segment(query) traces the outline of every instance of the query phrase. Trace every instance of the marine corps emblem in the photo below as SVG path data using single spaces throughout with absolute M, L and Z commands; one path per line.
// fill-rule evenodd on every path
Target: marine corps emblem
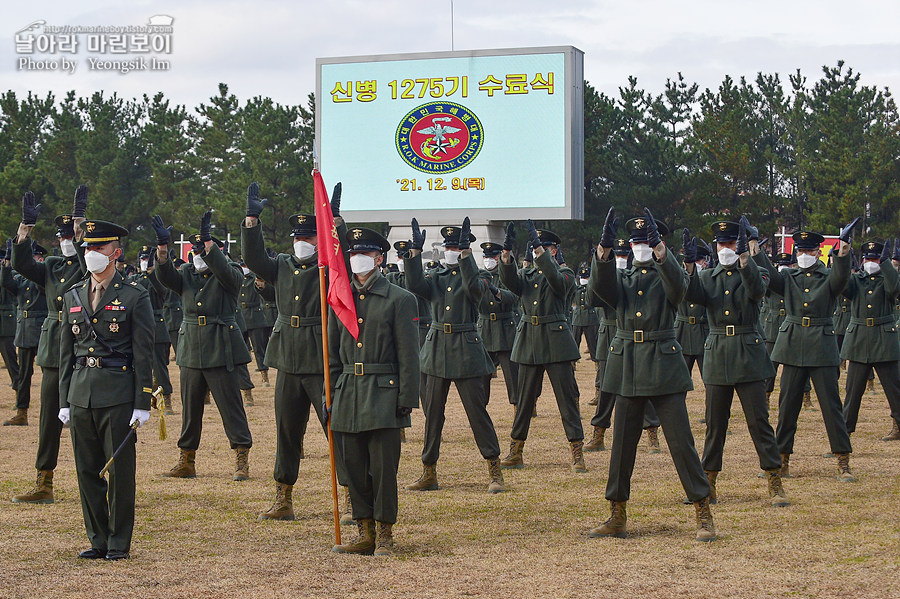
M 73 335 L 78 335 L 80 332 L 80 326 L 77 324 L 73 324 L 71 328 Z
M 113 322 L 109 324 L 109 331 L 112 333 L 117 333 L 119 330 L 119 325 L 117 322 Z
M 407 113 L 398 125 L 395 136 L 395 145 L 402 159 L 410 166 L 422 172 L 433 174 L 454 172 L 470 164 L 477 156 L 483 144 L 483 131 L 481 123 L 477 116 L 464 106 L 449 102 L 432 102 L 418 106 Z

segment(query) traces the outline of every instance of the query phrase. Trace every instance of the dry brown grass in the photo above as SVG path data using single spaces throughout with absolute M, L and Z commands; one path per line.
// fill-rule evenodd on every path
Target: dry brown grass
M 294 500 L 298 521 L 257 523 L 255 517 L 272 502 L 274 450 L 273 388 L 256 387 L 256 406 L 248 409 L 253 439 L 250 482 L 232 483 L 233 460 L 216 409 L 208 409 L 195 480 L 172 480 L 159 476 L 175 463 L 179 416 L 169 417 L 170 439 L 156 439 L 156 414 L 139 436 L 136 528 L 131 561 L 114 563 L 83 562 L 74 556 L 88 545 L 84 533 L 70 440 L 65 431 L 55 485 L 57 503 L 46 506 L 13 505 L 4 498 L 28 489 L 33 481 L 39 378 L 35 377 L 31 426 L 0 428 L 0 563 L 0 597 L 453 597 L 746 597 L 769 596 L 824 597 L 899 597 L 900 585 L 898 444 L 878 440 L 890 427 L 887 403 L 880 388 L 865 397 L 851 463 L 859 483 L 839 484 L 835 461 L 821 457 L 828 448 L 820 411 L 803 411 L 792 467 L 795 477 L 784 484 L 793 505 L 782 510 L 768 507 L 765 482 L 757 478 L 758 462 L 739 407 L 735 404 L 719 487 L 720 503 L 712 508 L 721 540 L 711 544 L 695 543 L 693 507 L 682 505 L 683 492 L 664 444 L 661 456 L 639 452 L 629 506 L 629 539 L 589 539 L 586 532 L 609 515 L 604 495 L 609 452 L 585 454 L 589 472 L 579 476 L 568 471 L 569 450 L 547 381 L 525 450 L 526 469 L 504 472 L 509 492 L 487 495 L 487 466 L 478 454 L 455 390 L 451 391 L 439 470 L 440 491 L 419 493 L 400 491 L 400 519 L 395 529 L 396 557 L 380 558 L 333 555 L 327 451 L 324 436 L 311 424 Z M 424 416 L 416 410 L 400 467 L 401 486 L 418 478 Z M 501 378 L 494 381 L 490 408 L 505 455 L 512 417 Z M 593 364 L 582 359 L 577 370 L 586 433 L 594 409 L 585 404 L 592 394 Z M 695 439 L 702 448 L 703 386 L 695 372 L 696 390 L 687 395 Z M 13 402 L 12 390 L 3 384 L 0 401 L 5 419 Z

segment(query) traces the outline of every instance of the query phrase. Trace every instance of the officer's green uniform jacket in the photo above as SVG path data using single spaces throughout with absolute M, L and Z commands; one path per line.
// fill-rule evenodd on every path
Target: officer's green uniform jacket
M 322 354 L 322 321 L 317 253 L 301 260 L 293 254 L 279 253 L 274 259 L 268 256 L 265 249 L 261 223 L 248 229 L 242 221 L 242 255 L 248 268 L 257 275 L 274 286 L 278 313 L 266 351 L 265 365 L 289 374 L 324 374 Z M 337 230 L 340 239 L 344 239 L 347 225 L 342 222 Z
M 588 297 L 590 302 L 594 304 L 601 316 L 598 331 L 598 337 L 595 358 L 593 359 L 606 362 L 610 347 L 617 331 L 616 316 L 616 310 L 604 302 L 594 292 L 589 292 Z
M 428 332 L 431 326 L 431 313 L 430 304 L 419 296 L 415 296 L 417 303 L 418 316 L 416 320 L 418 333 L 419 347 L 423 345 Z M 406 289 L 406 278 L 404 272 L 392 272 L 384 275 L 389 282 L 402 288 Z
M 862 270 L 852 275 L 847 287 L 843 292 L 844 297 L 850 300 L 850 319 L 841 350 L 841 359 L 869 364 L 900 360 L 900 338 L 897 333 L 894 307 L 900 293 L 898 286 L 898 273 L 889 259 L 882 263 L 880 273 L 871 275 Z
M 633 262 L 632 266 L 624 270 L 616 270 L 614 257 L 602 261 L 594 256 L 588 285 L 593 292 L 615 309 L 617 322 L 616 334 L 609 347 L 607 363 L 601 390 L 626 397 L 659 396 L 685 392 L 693 388 L 681 348 L 675 337 L 674 322 L 677 307 L 683 300 L 688 284 L 688 276 L 669 249 L 663 262 L 650 261 L 646 263 Z
M 162 343 L 167 344 L 171 342 L 168 326 L 164 316 L 164 312 L 165 298 L 170 291 L 159 281 L 154 267 L 153 273 L 142 272 L 138 272 L 130 276 L 126 282 L 135 282 L 148 291 L 148 293 L 153 311 L 153 317 L 155 325 L 155 343 Z
M 714 268 L 692 273 L 685 301 L 704 306 L 710 325 L 710 333 L 704 344 L 704 366 L 702 376 L 704 383 L 712 385 L 730 385 L 765 380 L 776 375 L 765 348 L 765 340 L 759 327 L 759 305 L 765 294 L 768 283 L 768 273 L 751 261 L 742 269 L 737 264 L 726 268 L 720 263 Z
M 16 312 L 17 308 L 16 295 L 4 286 L 0 284 L 0 337 L 14 337 L 16 333 Z M 2 268 L 7 269 L 10 267 L 3 267 Z
M 60 328 L 59 351 L 59 379 L 60 407 L 103 408 L 131 403 L 134 409 L 149 410 L 151 405 L 152 381 L 152 355 L 154 340 L 153 314 L 147 290 L 135 283 L 126 283 L 118 271 L 109 282 L 96 311 L 92 311 L 89 293 L 90 276 L 86 276 L 64 295 L 63 311 L 66 324 Z M 133 366 L 92 368 L 75 363 L 78 358 L 100 358 L 101 364 L 104 358 L 120 358 L 117 354 L 109 352 L 98 340 L 93 338 L 88 320 L 96 332 L 112 349 L 132 358 Z M 78 293 L 83 308 L 71 296 Z
M 180 295 L 170 290 L 167 290 L 163 307 L 163 316 L 167 324 L 167 328 L 170 334 L 171 339 L 171 332 L 176 332 L 180 329 L 183 317 L 183 307 Z
M 46 257 L 43 263 L 34 260 L 30 236 L 25 238 L 21 243 L 12 243 L 12 267 L 24 277 L 43 287 L 49 316 L 42 322 L 36 362 L 40 367 L 59 368 L 59 340 L 61 324 L 64 319 L 62 307 L 64 293 L 82 278 L 85 271 L 82 264 L 84 250 L 80 244 L 76 244 L 76 255 L 71 257 L 55 256 Z
M 183 319 L 177 343 L 176 362 L 178 366 L 198 369 L 224 367 L 230 372 L 235 365 L 248 363 L 251 357 L 234 317 L 243 274 L 233 266 L 215 244 L 202 256 L 209 268 L 203 273 L 198 273 L 193 264 L 183 264 L 177 272 L 171 260 L 157 263 L 156 273 L 161 283 L 182 296 L 183 308 Z
M 784 320 L 786 312 L 784 305 L 784 298 L 780 295 L 774 292 L 769 288 L 766 293 L 765 304 L 767 307 L 765 314 L 761 319 L 765 338 L 767 342 L 774 343 L 777 337 L 779 329 Z
M 515 262 L 506 263 L 501 260 L 499 267 L 501 281 L 511 292 L 519 297 L 524 312 L 517 326 L 517 332 L 510 359 L 516 363 L 536 365 L 578 360 L 580 356 L 567 316 L 575 283 L 575 274 L 570 268 L 559 266 L 549 251 L 544 251 L 529 268 L 517 269 Z
M 244 275 L 239 298 L 239 307 L 245 323 L 248 330 L 260 328 L 265 328 L 269 326 L 262 298 L 256 287 L 256 275 L 252 273 Z
M 397 417 L 397 407 L 417 408 L 419 393 L 419 349 L 415 325 L 416 301 L 412 294 L 398 286 L 390 284 L 377 268 L 361 288 L 353 281 L 353 294 L 359 325 L 359 337 L 355 340 L 331 310 L 329 314 L 329 365 L 333 390 L 331 428 L 346 434 L 378 429 L 410 427 L 410 415 Z
M 598 312 L 595 307 L 590 304 L 588 298 L 588 290 L 586 285 L 576 285 L 575 288 L 572 309 L 572 326 L 580 326 L 585 327 L 590 326 L 599 325 L 599 317 Z
M 16 295 L 17 306 L 16 331 L 14 341 L 14 346 L 22 348 L 38 348 L 43 323 L 48 314 L 46 297 L 41 286 L 27 279 L 18 273 L 13 274 L 11 267 L 3 267 L 2 272 L 2 285 L 8 290 Z
M 706 308 L 701 304 L 686 299 L 678 305 L 675 324 L 676 332 L 676 338 L 681 346 L 684 355 L 694 356 L 703 354 L 706 340 L 709 330 Z
M 274 326 L 277 316 L 277 310 L 275 296 L 275 288 L 270 283 L 266 282 L 263 288 L 258 290 L 263 302 L 263 311 L 268 329 Z
M 839 336 L 845 335 L 847 328 L 850 323 L 851 314 L 850 307 L 850 299 L 845 296 L 841 296 L 839 299 L 833 315 L 835 334 Z
M 833 268 L 829 269 L 819 260 L 809 269 L 790 268 L 780 272 L 773 266 L 765 252 L 761 252 L 752 259 L 769 271 L 770 287 L 774 292 L 783 296 L 785 303 L 786 317 L 780 328 L 771 357 L 772 362 L 799 367 L 839 366 L 840 361 L 833 320 L 833 312 L 839 296 L 847 285 L 850 273 L 850 254 L 842 257 L 835 254 L 833 258 Z
M 420 365 L 422 373 L 446 379 L 459 379 L 483 376 L 494 372 L 495 368 L 476 329 L 477 307 L 486 292 L 489 278 L 477 268 L 472 254 L 459 258 L 459 264 L 452 266 L 441 266 L 424 275 L 422 260 L 417 256 L 405 259 L 405 274 L 408 290 L 427 301 L 432 312 L 432 324 L 420 353 Z
M 501 284 L 499 267 L 492 272 L 485 270 L 480 271 L 490 276 L 490 282 L 500 290 L 500 301 L 495 298 L 488 290 L 482 298 L 478 306 L 479 313 L 477 325 L 487 352 L 504 352 L 511 351 L 515 340 L 516 332 L 516 326 L 520 319 L 518 308 L 520 299 Z

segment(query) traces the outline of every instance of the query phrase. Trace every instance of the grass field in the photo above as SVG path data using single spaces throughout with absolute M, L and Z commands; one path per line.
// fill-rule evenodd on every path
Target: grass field
M 609 517 L 604 495 L 609 452 L 585 454 L 589 473 L 577 475 L 569 471 L 570 453 L 548 381 L 524 451 L 525 469 L 504 472 L 508 492 L 489 496 L 487 465 L 478 453 L 455 389 L 451 391 L 438 470 L 440 490 L 415 494 L 401 488 L 419 477 L 424 415 L 415 410 L 400 464 L 400 516 L 394 531 L 396 556 L 382 558 L 334 555 L 327 445 L 320 429 L 311 422 L 294 496 L 295 522 L 256 522 L 256 515 L 269 507 L 274 494 L 272 475 L 275 450 L 273 388 L 263 387 L 254 372 L 256 405 L 247 409 L 254 443 L 250 456 L 251 481 L 231 482 L 234 460 L 214 405 L 206 412 L 195 480 L 174 480 L 160 476 L 176 462 L 181 408 L 168 418 L 169 439 L 157 440 L 157 413 L 139 434 L 136 526 L 130 561 L 112 563 L 78 560 L 76 554 L 87 547 L 68 431 L 64 431 L 55 484 L 55 505 L 12 505 L 7 497 L 30 490 L 34 479 L 40 374 L 34 378 L 29 427 L 0 427 L 0 597 L 151 597 L 155 599 L 190 597 L 692 597 L 900 597 L 900 443 L 878 440 L 890 429 L 889 408 L 879 385 L 865 396 L 850 463 L 858 483 L 838 483 L 836 460 L 821 457 L 828 447 L 820 411 L 803 410 L 791 468 L 795 477 L 784 482 L 792 506 L 780 509 L 769 507 L 766 488 L 739 404 L 735 404 L 713 513 L 720 540 L 710 544 L 694 543 L 694 507 L 682 504 L 683 493 L 662 436 L 663 453 L 649 456 L 643 439 L 632 485 L 627 539 L 588 539 L 587 531 Z M 493 381 L 490 410 L 505 456 L 513 414 L 500 377 Z M 594 364 L 582 359 L 577 368 L 584 428 L 589 439 Z M 703 386 L 695 370 L 695 390 L 687 395 L 695 441 L 702 451 Z M 5 384 L 0 392 L 3 419 L 12 414 L 13 391 Z M 177 368 L 171 365 L 174 385 L 178 389 Z M 343 527 L 345 539 L 356 531 Z

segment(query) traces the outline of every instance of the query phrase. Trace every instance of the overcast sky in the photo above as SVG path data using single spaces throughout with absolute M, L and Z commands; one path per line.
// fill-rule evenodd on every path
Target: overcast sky
M 192 107 L 214 95 L 218 82 L 226 82 L 242 102 L 254 95 L 268 96 L 281 103 L 302 104 L 315 85 L 315 58 L 321 57 L 451 50 L 451 0 L 414 1 L 410 0 L 275 0 L 267 1 L 203 0 L 106 2 L 86 0 L 51 0 L 39 2 L 4 2 L 0 12 L 4 29 L 0 51 L 0 90 L 61 94 L 73 88 L 80 96 L 98 90 L 133 97 L 161 91 L 176 102 Z M 454 0 L 454 49 L 459 50 L 564 45 L 573 45 L 584 52 L 585 79 L 603 92 L 614 95 L 630 74 L 636 76 L 640 87 L 658 93 L 679 71 L 703 88 L 717 87 L 725 75 L 755 77 L 757 72 L 779 72 L 783 79 L 799 67 L 812 81 L 819 77 L 822 65 L 834 65 L 840 58 L 862 75 L 864 84 L 900 89 L 900 3 L 896 0 L 777 0 L 732 1 L 684 0 L 615 1 L 605 0 Z M 74 74 L 19 71 L 14 34 L 34 21 L 43 20 L 49 25 L 144 25 L 152 15 L 173 16 L 173 46 L 169 71 L 120 73 L 88 72 L 86 48 L 69 57 L 79 62 Z

